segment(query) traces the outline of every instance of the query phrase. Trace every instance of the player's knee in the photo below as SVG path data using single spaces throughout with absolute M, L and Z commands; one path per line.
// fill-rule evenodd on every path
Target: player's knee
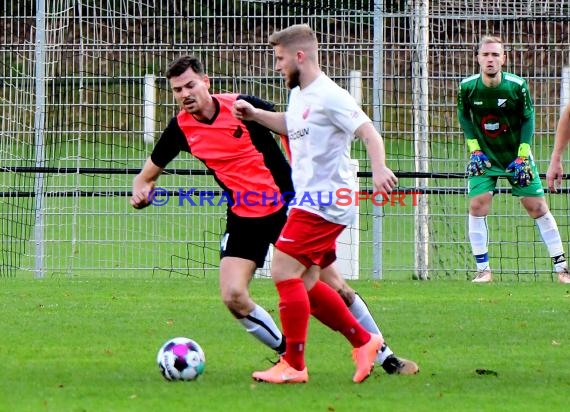
M 470 199 L 469 206 L 469 213 L 474 216 L 487 216 L 489 212 L 492 200 L 492 195 L 487 193 L 480 195 L 476 196 Z
M 250 298 L 247 289 L 239 288 L 228 288 L 223 290 L 221 296 L 223 302 L 226 307 L 235 315 L 245 316 L 248 313 L 243 313 L 248 306 Z
M 488 204 L 482 202 L 474 201 L 476 202 L 471 202 L 469 209 L 469 213 L 473 216 L 485 216 L 488 214 L 489 208 Z
M 525 204 L 525 207 L 530 217 L 534 219 L 540 218 L 550 211 L 545 201 L 543 202 L 534 202 L 529 204 Z

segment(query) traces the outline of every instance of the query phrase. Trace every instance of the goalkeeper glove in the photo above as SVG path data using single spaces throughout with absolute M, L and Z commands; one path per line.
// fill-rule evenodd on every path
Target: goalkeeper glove
M 492 167 L 488 157 L 480 150 L 476 150 L 471 153 L 469 162 L 467 166 L 467 170 L 468 176 L 479 176 L 485 174 L 485 168 Z
M 506 172 L 513 172 L 513 178 L 512 176 L 513 183 L 521 187 L 527 187 L 532 180 L 534 176 L 531 168 L 529 160 L 527 157 L 519 156 L 510 164 L 506 170 Z
M 467 166 L 467 170 L 468 176 L 479 176 L 485 174 L 485 168 L 491 167 L 491 164 L 487 156 L 482 152 L 477 139 L 469 139 L 469 137 L 466 141 L 469 150 L 471 154 L 469 162 Z

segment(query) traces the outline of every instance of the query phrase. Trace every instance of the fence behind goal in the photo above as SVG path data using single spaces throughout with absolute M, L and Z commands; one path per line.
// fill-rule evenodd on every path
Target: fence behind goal
M 136 211 L 128 205 L 132 179 L 152 150 L 152 145 L 177 109 L 163 75 L 167 64 L 180 54 L 195 53 L 203 59 L 215 92 L 230 91 L 258 95 L 284 108 L 288 91 L 273 67 L 273 55 L 266 38 L 273 31 L 295 23 L 308 23 L 318 32 L 323 70 L 343 87 L 352 90 L 385 138 L 388 162 L 400 178 L 400 191 L 406 196 L 380 207 L 362 200 L 358 231 L 339 248 L 349 253 L 342 258 L 358 262 L 358 275 L 363 278 L 407 279 L 411 277 L 465 279 L 474 269 L 466 232 L 467 201 L 464 168 L 468 156 L 455 114 L 456 89 L 461 79 L 478 71 L 474 52 L 481 34 L 500 34 L 507 45 L 507 70 L 525 77 L 531 86 L 536 112 L 535 156 L 542 174 L 546 171 L 556 123 L 564 97 L 568 98 L 568 77 L 570 33 L 570 1 L 378 1 L 236 1 L 167 2 L 118 0 L 105 2 L 60 0 L 40 1 L 7 0 L 0 13 L 0 243 L 1 275 L 133 275 L 137 274 L 202 276 L 217 273 L 219 239 L 224 227 L 224 206 L 179 204 L 178 190 L 194 188 L 201 193 L 220 192 L 212 178 L 197 160 L 182 154 L 158 181 L 171 197 L 165 206 Z M 540 236 L 518 202 L 503 184 L 489 217 L 491 265 L 501 279 L 551 279 L 551 265 Z M 565 244 L 569 238 L 567 194 L 547 196 Z M 355 141 L 353 155 L 358 162 L 360 190 L 371 189 L 366 151 Z

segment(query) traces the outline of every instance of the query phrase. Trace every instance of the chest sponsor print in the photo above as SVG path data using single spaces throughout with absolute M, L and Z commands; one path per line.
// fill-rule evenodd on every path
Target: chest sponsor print
M 500 118 L 493 114 L 489 114 L 491 115 L 484 116 L 481 121 L 481 128 L 484 134 L 490 138 L 494 139 L 500 136 L 500 135 L 508 132 L 509 128 L 507 124 L 500 124 Z

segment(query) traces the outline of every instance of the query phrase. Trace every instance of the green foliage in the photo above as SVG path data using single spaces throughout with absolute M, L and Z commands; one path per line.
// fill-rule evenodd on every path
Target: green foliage
M 315 322 L 311 324 L 307 349 L 310 380 L 308 384 L 279 386 L 254 383 L 249 376 L 254 369 L 270 367 L 266 359 L 275 356 L 246 334 L 220 303 L 216 278 L 105 278 L 92 274 L 84 277 L 52 277 L 41 280 L 26 278 L 0 279 L 0 300 L 2 304 L 0 352 L 3 378 L 0 382 L 0 411 L 209 411 L 379 411 L 563 411 L 567 406 L 567 394 L 570 388 L 570 373 L 566 366 L 570 342 L 570 332 L 564 320 L 570 315 L 567 287 L 558 284 L 505 282 L 492 285 L 475 285 L 465 282 L 353 282 L 378 320 L 387 340 L 396 353 L 419 361 L 421 373 L 412 377 L 388 376 L 379 367 L 369 380 L 360 385 L 351 383 L 352 367 L 347 341 Z M 183 335 L 193 338 L 203 346 L 207 359 L 206 373 L 196 382 L 166 382 L 162 378 L 155 363 L 156 351 L 167 338 Z M 269 280 L 254 280 L 251 286 L 252 296 L 276 316 L 277 298 L 274 287 Z

